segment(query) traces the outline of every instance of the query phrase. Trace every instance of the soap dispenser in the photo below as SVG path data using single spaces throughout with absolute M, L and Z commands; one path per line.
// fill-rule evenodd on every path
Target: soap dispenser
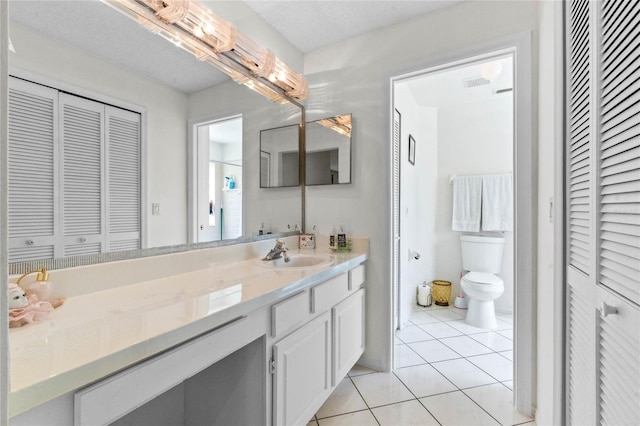
M 43 269 L 31 271 L 22 275 L 17 281 L 16 284 L 20 285 L 22 279 L 32 274 L 37 273 L 36 280 L 30 283 L 21 286 L 25 291 L 27 295 L 35 294 L 38 298 L 38 300 L 43 301 L 48 300 L 53 291 L 53 283 L 49 279 L 49 274 L 44 266 Z

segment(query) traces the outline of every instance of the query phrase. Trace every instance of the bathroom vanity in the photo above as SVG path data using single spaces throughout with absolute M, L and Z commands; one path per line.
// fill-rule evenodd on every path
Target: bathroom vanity
M 332 260 L 315 266 L 268 268 L 260 260 L 273 244 L 273 240 L 56 271 L 51 274 L 60 291 L 75 293 L 47 321 L 11 330 L 11 365 L 10 424 L 87 425 L 166 425 L 185 424 L 264 425 L 306 424 L 364 352 L 364 316 L 366 241 L 349 253 L 331 253 L 319 250 L 291 251 L 292 256 L 316 256 Z M 122 284 L 116 287 L 111 283 L 120 276 Z M 82 287 L 92 286 L 90 293 Z

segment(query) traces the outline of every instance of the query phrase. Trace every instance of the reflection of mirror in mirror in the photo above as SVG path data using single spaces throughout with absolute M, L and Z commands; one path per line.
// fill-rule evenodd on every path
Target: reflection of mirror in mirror
M 260 188 L 296 186 L 299 185 L 299 125 L 292 125 L 277 128 L 261 130 L 260 135 Z
M 351 183 L 351 142 L 352 120 L 351 114 L 347 114 L 314 121 L 306 124 L 306 185 L 319 185 Z
M 239 191 L 218 194 L 217 204 L 227 195 L 241 196 L 242 226 L 222 235 L 222 239 L 256 235 L 262 222 L 274 232 L 287 231 L 287 225 L 301 222 L 300 192 L 292 189 L 275 192 L 259 190 L 258 159 L 260 129 L 300 122 L 300 109 L 292 105 L 278 105 L 218 74 L 215 69 L 177 48 L 101 2 L 35 1 L 12 2 L 10 35 L 17 52 L 10 55 L 10 75 L 57 89 L 99 102 L 105 108 L 112 106 L 139 113 L 141 120 L 140 200 L 137 215 L 141 223 L 138 247 L 147 248 L 178 245 L 196 241 L 191 235 L 190 205 L 195 203 L 188 185 L 194 185 L 188 165 L 190 158 L 188 153 L 196 139 L 185 130 L 193 118 L 219 119 L 242 115 L 242 166 L 219 167 L 223 175 L 217 179 L 224 183 L 224 177 L 234 175 Z M 40 240 L 61 240 L 63 249 L 13 260 L 31 260 L 85 254 L 83 245 L 92 244 L 94 253 L 126 249 L 132 246 L 110 245 L 109 223 L 99 217 L 98 233 L 90 234 L 86 228 L 74 233 L 64 233 L 68 223 L 81 224 L 88 216 L 80 213 L 71 222 L 55 217 L 48 235 L 20 236 L 20 244 L 38 245 Z M 30 212 L 40 214 L 45 198 L 62 204 L 65 192 L 61 187 L 46 197 L 30 197 Z M 19 167 L 14 161 L 14 171 L 21 167 L 25 174 L 35 175 L 41 172 L 42 154 Z M 216 223 L 216 239 L 220 239 L 220 210 L 210 216 L 207 205 L 206 224 Z M 105 211 L 106 195 L 100 195 L 101 211 Z M 54 123 L 51 128 L 53 133 L 61 133 L 62 127 Z M 79 161 L 79 166 L 86 167 L 90 162 Z M 123 193 L 114 192 L 113 197 L 121 197 Z M 102 173 L 109 173 L 103 165 Z

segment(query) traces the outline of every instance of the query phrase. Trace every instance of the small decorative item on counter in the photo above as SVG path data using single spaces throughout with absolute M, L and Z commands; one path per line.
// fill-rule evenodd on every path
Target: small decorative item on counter
M 35 293 L 38 297 L 38 300 L 43 301 L 48 300 L 53 290 L 53 283 L 49 279 L 49 274 L 45 268 L 42 269 L 31 271 L 20 276 L 16 282 L 16 284 L 21 286 L 25 291 L 28 296 Z M 21 281 L 28 276 L 37 273 L 36 280 L 30 283 L 21 284 Z
M 336 250 L 337 247 L 336 242 L 335 228 L 334 228 L 331 235 L 329 237 L 329 246 L 331 250 Z
M 23 289 L 15 283 L 9 283 L 8 288 L 9 310 L 9 327 L 13 328 L 37 321 L 44 320 L 51 311 L 64 303 L 64 298 L 57 299 L 50 301 L 40 301 L 36 293 L 32 293 L 27 295 Z
M 301 234 L 299 237 L 299 248 L 302 249 L 315 249 L 315 235 L 311 234 Z

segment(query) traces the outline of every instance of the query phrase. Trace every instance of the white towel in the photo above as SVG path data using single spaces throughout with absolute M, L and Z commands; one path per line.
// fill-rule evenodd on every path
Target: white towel
M 506 174 L 502 175 L 488 175 L 483 177 L 482 188 L 482 227 L 483 231 L 512 231 L 513 227 L 513 187 L 511 174 Z
M 452 230 L 456 231 L 475 232 L 480 232 L 481 206 L 482 182 L 482 176 L 459 176 L 454 178 L 453 187 L 453 205 Z

